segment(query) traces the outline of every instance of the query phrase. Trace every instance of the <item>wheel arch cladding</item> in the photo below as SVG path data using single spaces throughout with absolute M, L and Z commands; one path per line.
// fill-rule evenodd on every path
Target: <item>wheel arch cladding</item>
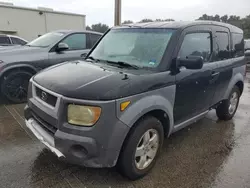
M 242 95 L 243 92 L 244 86 L 244 85 L 243 81 L 238 81 L 235 85 L 238 87 Z
M 4 69 L 3 70 L 0 74 L 0 77 L 2 77 L 2 76 L 7 74 L 13 71 L 19 71 L 17 70 L 23 71 L 21 70 L 29 72 L 33 74 L 36 74 L 37 72 L 37 70 L 33 67 L 29 65 L 23 64 L 25 65 L 16 65 L 8 67 L 7 67 Z
M 241 92 L 241 94 L 242 94 L 244 87 L 244 78 L 245 66 L 240 66 L 242 67 L 238 67 L 233 69 L 233 73 L 232 77 L 230 81 L 227 89 L 224 96 L 224 99 L 227 99 L 229 96 L 234 86 L 238 86 Z
M 117 100 L 117 115 L 118 119 L 124 123 L 131 128 L 131 127 L 135 125 L 138 120 L 147 115 L 150 115 L 155 117 L 160 120 L 163 125 L 166 134 L 168 137 L 171 133 L 173 129 L 174 122 L 173 115 L 173 108 L 175 97 L 175 89 L 176 89 L 175 85 L 156 90 L 141 94 Z M 130 101 L 131 103 L 129 105 L 124 111 L 120 111 L 120 104 L 126 101 Z

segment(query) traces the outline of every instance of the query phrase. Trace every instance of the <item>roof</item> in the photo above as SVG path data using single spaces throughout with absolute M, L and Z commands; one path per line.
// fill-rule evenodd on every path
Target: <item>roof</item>
M 53 31 L 50 32 L 56 32 L 66 34 L 78 33 L 82 32 L 85 33 L 89 33 L 94 34 L 103 35 L 103 33 L 93 31 L 85 30 L 57 30 Z
M 216 25 L 225 27 L 229 28 L 232 32 L 236 32 L 243 33 L 243 31 L 239 28 L 237 27 L 226 23 L 213 21 L 175 21 L 171 22 L 152 22 L 142 23 L 126 24 L 122 26 L 126 26 L 131 27 L 150 28 L 169 28 L 176 29 L 185 28 L 190 26 L 201 25 Z
M 72 13 L 60 11 L 54 11 L 53 9 L 41 7 L 39 8 L 40 7 L 36 8 L 30 8 L 26 7 L 16 6 L 9 4 L 1 4 L 0 2 L 0 7 L 15 9 L 18 9 L 27 10 L 41 12 L 45 12 L 57 14 L 71 15 L 76 16 L 80 16 L 84 17 L 87 15 L 82 14 Z

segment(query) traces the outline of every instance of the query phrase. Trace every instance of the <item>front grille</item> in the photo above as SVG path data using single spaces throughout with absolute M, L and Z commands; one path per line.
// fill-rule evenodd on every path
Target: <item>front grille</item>
M 38 97 L 43 101 L 52 106 L 55 107 L 57 101 L 57 97 L 54 96 L 48 93 L 37 87 L 36 88 L 36 93 L 37 97 Z
M 49 132 L 49 133 L 54 135 L 56 133 L 57 129 L 56 127 L 52 125 L 40 118 L 37 114 L 32 111 L 31 113 L 33 118 L 48 132 Z

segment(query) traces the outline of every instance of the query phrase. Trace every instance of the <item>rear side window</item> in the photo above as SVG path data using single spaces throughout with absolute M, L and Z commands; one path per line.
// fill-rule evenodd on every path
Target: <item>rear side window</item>
M 18 38 L 12 37 L 11 38 L 13 44 L 21 45 L 25 45 L 26 43 L 26 42 Z
M 216 53 L 215 60 L 218 61 L 225 60 L 230 58 L 229 41 L 229 36 L 227 32 L 216 32 L 216 45 L 215 49 Z
M 94 34 L 90 34 L 91 48 L 93 47 L 95 43 L 99 40 L 101 36 L 99 35 Z
M 232 39 L 233 43 L 232 56 L 235 57 L 239 57 L 244 56 L 244 43 L 243 34 L 233 33 L 232 34 Z
M 179 53 L 178 57 L 182 58 L 186 58 L 189 56 L 202 56 L 204 60 L 204 62 L 208 62 L 210 58 L 211 52 L 211 34 L 209 33 L 189 33 L 191 34 L 187 34 L 184 39 L 181 47 Z
M 9 37 L 4 36 L 0 36 L 0 44 L 11 44 Z

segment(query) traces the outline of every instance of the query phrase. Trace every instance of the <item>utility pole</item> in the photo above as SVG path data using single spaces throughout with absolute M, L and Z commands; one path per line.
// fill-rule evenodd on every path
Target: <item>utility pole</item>
M 120 25 L 121 25 L 121 0 L 115 0 L 115 9 L 114 20 L 114 24 L 115 26 Z

